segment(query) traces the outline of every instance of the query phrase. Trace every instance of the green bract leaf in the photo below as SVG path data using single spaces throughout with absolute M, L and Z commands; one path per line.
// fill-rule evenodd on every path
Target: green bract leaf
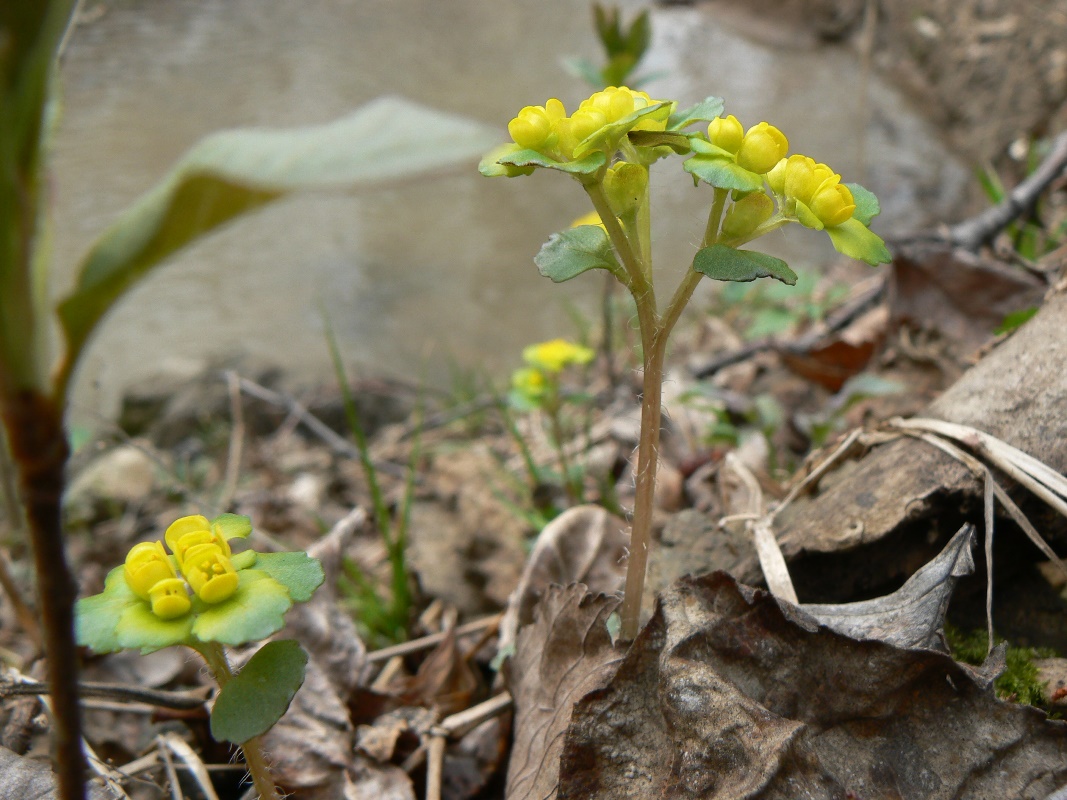
M 863 261 L 872 266 L 891 262 L 892 258 L 883 240 L 854 217 L 839 225 L 826 230 L 836 250 L 841 253 L 852 258 Z
M 716 280 L 746 282 L 763 277 L 771 277 L 790 285 L 794 285 L 798 277 L 783 260 L 755 251 L 740 250 L 721 244 L 716 244 L 699 250 L 694 259 L 693 267 L 696 271 Z
M 593 133 L 574 148 L 574 156 L 580 159 L 590 152 L 605 149 L 612 149 L 622 136 L 633 129 L 637 124 L 646 118 L 657 121 L 666 120 L 674 106 L 674 102 L 661 102 L 639 109 L 615 122 L 604 126 Z
M 696 122 L 708 122 L 722 115 L 724 108 L 724 103 L 722 98 L 710 96 L 690 108 L 676 112 L 669 117 L 667 124 L 667 130 L 676 131 L 686 127 Z
M 691 152 L 690 139 L 684 134 L 667 131 L 650 131 L 638 130 L 628 132 L 628 137 L 631 143 L 638 147 L 653 147 L 666 146 L 671 148 L 675 153 L 684 155 Z
M 139 600 L 124 611 L 116 627 L 117 640 L 122 648 L 139 649 L 144 654 L 185 642 L 189 639 L 194 620 L 191 614 L 172 620 L 165 620 L 156 616 L 147 602 Z
M 615 258 L 606 230 L 597 225 L 583 225 L 554 234 L 542 247 L 534 260 L 541 274 L 555 282 L 564 282 L 592 269 L 605 269 L 622 278 L 625 274 Z
M 239 572 L 240 580 L 238 588 L 234 595 L 222 603 L 210 606 L 197 601 L 193 608 L 197 611 L 192 631 L 201 641 L 216 641 L 224 644 L 235 645 L 265 638 L 280 629 L 284 623 L 284 615 L 293 604 L 284 586 L 264 572 L 252 568 Z
M 303 552 L 260 553 L 256 562 L 256 570 L 264 572 L 287 588 L 290 598 L 295 602 L 305 602 L 324 581 L 324 573 L 320 562 Z
M 706 183 L 718 188 L 749 192 L 761 190 L 763 186 L 763 178 L 759 175 L 744 169 L 731 160 L 724 158 L 707 155 L 696 155 L 684 162 L 684 169 Z
M 188 243 L 240 215 L 296 190 L 359 186 L 412 175 L 476 156 L 490 146 L 496 134 L 478 123 L 436 111 L 396 98 L 381 98 L 340 120 L 323 125 L 287 130 L 248 129 L 223 132 L 207 137 L 189 151 L 162 181 L 125 211 L 92 247 L 80 269 L 74 292 L 60 304 L 58 311 L 67 342 L 66 370 L 68 374 L 95 325 L 121 295 L 148 271 Z
M 534 173 L 534 167 L 517 167 L 510 164 L 501 164 L 500 159 L 525 149 L 514 143 L 505 143 L 494 148 L 483 157 L 479 164 L 479 170 L 482 175 L 488 177 L 516 177 L 522 175 L 528 175 Z
M 88 647 L 97 653 L 115 652 L 123 648 L 118 639 L 116 631 L 123 614 L 131 607 L 144 602 L 132 592 L 125 580 L 123 565 L 110 570 L 105 580 L 105 588 L 102 593 L 78 600 L 75 609 L 75 632 L 76 640 L 79 645 Z
M 251 567 L 256 563 L 258 556 L 257 552 L 253 550 L 245 550 L 231 555 L 231 562 L 235 570 L 247 569 Z
M 228 513 L 224 513 L 211 521 L 212 526 L 219 525 L 223 536 L 227 540 L 235 538 L 247 538 L 252 531 L 250 517 Z
M 529 149 L 518 149 L 503 156 L 498 160 L 503 164 L 521 168 L 530 167 L 540 167 L 554 169 L 570 174 L 593 174 L 603 166 L 607 159 L 603 152 L 594 152 L 573 161 L 559 162 L 537 151 Z
M 255 653 L 238 675 L 232 678 L 220 692 L 215 702 L 210 719 L 211 734 L 217 740 L 241 744 L 268 731 L 285 713 L 304 679 L 308 656 L 295 640 L 281 640 L 267 643 Z
M 859 184 L 847 183 L 843 185 L 851 191 L 856 207 L 852 217 L 868 227 L 872 219 L 880 213 L 880 206 L 877 197 L 871 192 Z

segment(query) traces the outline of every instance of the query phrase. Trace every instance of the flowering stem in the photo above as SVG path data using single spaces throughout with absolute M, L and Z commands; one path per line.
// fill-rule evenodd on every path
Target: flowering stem
M 553 380 L 549 398 L 546 404 L 546 410 L 549 416 L 553 439 L 557 453 L 564 488 L 568 498 L 572 505 L 578 505 L 581 501 L 581 492 L 572 476 L 569 462 L 566 455 L 564 444 L 564 433 L 560 413 L 560 405 L 559 386 L 557 381 Z
M 243 752 L 246 764 L 256 790 L 262 800 L 274 800 L 281 797 L 270 775 L 259 736 L 244 741 L 240 746 Z M 234 677 L 222 645 L 216 642 L 198 643 L 194 648 L 202 655 L 221 689 Z
M 636 479 L 634 513 L 624 598 L 621 610 L 621 639 L 633 641 L 639 629 L 644 582 L 651 539 L 652 517 L 661 423 L 662 383 L 666 346 L 669 335 L 700 281 L 702 274 L 690 269 L 676 291 L 663 318 L 658 316 L 651 291 L 641 297 L 634 291 L 644 347 L 644 364 L 641 425 Z M 716 189 L 702 245 L 706 247 L 717 241 L 720 222 L 729 191 Z M 614 243 L 616 237 L 608 229 Z

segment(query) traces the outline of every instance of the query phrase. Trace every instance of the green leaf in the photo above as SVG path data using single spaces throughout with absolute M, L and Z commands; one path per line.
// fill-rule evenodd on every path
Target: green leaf
M 314 592 L 324 582 L 324 573 L 320 562 L 303 552 L 279 552 L 277 553 L 260 553 L 256 562 L 256 569 L 265 573 L 286 587 L 290 597 L 295 602 L 304 602 L 310 599 Z
M 606 231 L 598 225 L 583 225 L 553 234 L 533 259 L 541 274 L 557 283 L 567 281 L 591 269 L 606 269 L 622 279 L 625 274 L 615 257 Z
M 876 195 L 860 185 L 853 183 L 845 183 L 852 195 L 857 208 L 853 213 L 853 219 L 858 219 L 864 226 L 869 226 L 872 219 L 880 213 L 880 205 Z
M 605 153 L 599 151 L 591 153 L 574 161 L 562 162 L 557 161 L 537 151 L 529 149 L 520 149 L 509 153 L 498 159 L 501 164 L 522 168 L 529 167 L 541 167 L 558 170 L 570 174 L 592 174 L 598 171 L 606 161 Z
M 676 153 L 682 155 L 692 152 L 689 137 L 684 134 L 667 131 L 650 131 L 638 130 L 629 132 L 628 137 L 631 143 L 638 147 L 651 147 L 666 146 L 671 148 Z
M 117 632 L 119 622 L 125 612 L 133 606 L 144 602 L 134 594 L 125 581 L 123 565 L 110 570 L 105 580 L 105 587 L 102 593 L 81 599 L 77 603 L 75 609 L 75 635 L 77 644 L 88 647 L 99 654 L 118 651 L 124 648 L 119 642 Z
M 763 277 L 771 277 L 790 285 L 795 285 L 797 276 L 784 261 L 766 254 L 754 251 L 740 250 L 720 244 L 715 244 L 699 250 L 694 259 L 693 267 L 696 271 L 716 280 L 746 282 Z
M 250 568 L 255 565 L 259 554 L 255 551 L 250 549 L 231 554 L 231 563 L 236 571 Z
M 1012 312 L 1006 315 L 1003 320 L 994 331 L 994 334 L 999 335 L 1012 332 L 1020 327 L 1032 318 L 1038 312 L 1038 307 L 1034 306 L 1028 308 Z
M 891 255 L 882 239 L 871 231 L 854 217 L 839 225 L 826 230 L 836 250 L 846 256 L 863 261 L 872 266 L 893 261 Z
M 476 156 L 490 146 L 496 135 L 481 124 L 432 110 L 398 98 L 382 98 L 333 123 L 296 129 L 250 129 L 221 132 L 207 137 L 191 149 L 158 185 L 129 207 L 92 246 L 80 269 L 74 290 L 57 308 L 68 346 L 64 371 L 67 376 L 95 326 L 121 295 L 158 264 L 189 243 L 244 213 L 298 190 L 366 186 L 401 177 L 419 175 L 441 166 Z
M 252 526 L 250 518 L 246 516 L 229 513 L 224 513 L 211 521 L 212 526 L 216 525 L 220 526 L 223 537 L 227 540 L 235 538 L 247 538 L 252 531 Z
M 193 614 L 188 614 L 177 619 L 165 620 L 155 616 L 147 602 L 139 600 L 136 604 L 130 605 L 122 615 L 116 628 L 118 643 L 124 648 L 139 649 L 143 655 L 171 646 L 184 643 L 189 640 L 194 621 Z
M 667 130 L 676 131 L 686 127 L 696 122 L 708 122 L 722 115 L 724 108 L 723 98 L 709 96 L 692 107 L 676 112 L 670 116 L 667 122 Z
M 707 155 L 696 155 L 684 162 L 684 169 L 706 183 L 718 188 L 748 192 L 757 191 L 763 189 L 763 178 L 759 175 L 744 169 L 730 159 Z
M 197 612 L 192 631 L 195 636 L 203 641 L 216 641 L 223 644 L 236 645 L 268 637 L 284 625 L 284 615 L 293 604 L 285 586 L 261 570 L 247 569 L 239 572 L 240 580 L 237 591 L 227 600 L 215 605 L 208 605 L 196 600 L 193 607 Z
M 512 142 L 498 145 L 483 156 L 479 163 L 479 172 L 485 177 L 516 177 L 522 175 L 528 175 L 534 172 L 535 167 L 518 167 L 501 163 L 500 159 L 512 154 L 524 151 L 522 147 Z
M 280 640 L 267 643 L 256 652 L 241 671 L 226 683 L 219 693 L 210 716 L 211 734 L 217 740 L 241 744 L 256 736 L 266 733 L 285 713 L 304 680 L 308 655 L 295 640 Z

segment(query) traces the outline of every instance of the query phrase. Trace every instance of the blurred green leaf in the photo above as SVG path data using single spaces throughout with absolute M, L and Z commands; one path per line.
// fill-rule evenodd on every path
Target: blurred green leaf
M 997 335 L 1009 333 L 1019 328 L 1033 317 L 1038 312 L 1038 307 L 1030 307 L 1025 309 L 1009 313 L 993 332 Z
M 275 553 L 259 553 L 255 568 L 267 574 L 287 588 L 290 598 L 295 602 L 304 602 L 310 599 L 316 589 L 323 583 L 325 576 L 320 562 L 303 552 L 279 552 Z
M 880 206 L 876 196 L 864 187 L 854 183 L 844 184 L 850 191 L 857 208 L 853 213 L 853 218 L 859 220 L 864 226 L 869 226 L 872 219 L 880 213 Z
M 252 129 L 221 132 L 205 138 L 184 156 L 168 175 L 124 213 L 92 246 L 79 271 L 74 291 L 59 306 L 59 316 L 68 343 L 64 373 L 68 374 L 96 324 L 127 289 L 177 250 L 240 215 L 297 190 L 366 186 L 426 172 L 476 156 L 495 142 L 496 134 L 480 124 L 396 98 L 380 98 L 341 120 L 323 125 L 286 130 Z
M 747 192 L 760 191 L 763 187 L 763 180 L 762 176 L 744 169 L 730 159 L 712 155 L 698 154 L 684 161 L 683 169 L 703 181 L 718 188 Z M 699 140 L 694 140 L 693 145 L 695 149 Z
M 720 116 L 724 109 L 724 102 L 721 97 L 709 96 L 695 105 L 683 110 L 677 111 L 668 118 L 667 131 L 677 131 L 696 122 L 708 122 Z

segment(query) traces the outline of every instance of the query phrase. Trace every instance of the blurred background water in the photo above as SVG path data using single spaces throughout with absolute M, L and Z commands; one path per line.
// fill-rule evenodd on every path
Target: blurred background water
M 344 357 L 356 372 L 448 384 L 453 367 L 501 375 L 517 364 L 525 343 L 574 332 L 573 309 L 594 318 L 601 277 L 589 274 L 561 287 L 539 277 L 531 259 L 547 236 L 589 209 L 579 186 L 555 172 L 514 180 L 481 178 L 472 163 L 438 175 L 352 194 L 315 194 L 284 200 L 210 237 L 159 269 L 123 300 L 96 338 L 75 383 L 73 419 L 84 424 L 116 412 L 123 388 L 162 372 L 194 369 L 219 358 L 240 357 L 248 364 L 281 366 L 291 384 L 331 379 L 321 314 L 326 309 Z M 56 292 L 64 292 L 93 237 L 203 135 L 225 127 L 302 125 L 332 120 L 381 95 L 393 94 L 499 127 L 503 142 L 506 123 L 523 106 L 559 96 L 571 109 L 592 90 L 562 69 L 566 56 L 601 60 L 587 5 L 569 0 L 544 0 L 538 4 L 496 0 L 129 0 L 84 8 L 86 17 L 69 44 L 62 70 L 64 106 L 54 151 Z M 874 229 L 887 236 L 944 218 L 958 208 L 970 178 L 919 114 L 846 46 L 809 46 L 762 19 L 756 28 L 711 6 L 659 8 L 653 14 L 653 43 L 640 72 L 658 74 L 645 90 L 687 104 L 717 94 L 746 127 L 764 118 L 786 131 L 792 146 L 876 191 L 884 210 Z M 702 231 L 710 191 L 694 188 L 676 160 L 654 175 L 656 260 L 668 297 Z M 826 237 L 789 229 L 760 246 L 800 268 L 812 268 L 834 257 Z M 630 16 L 644 5 L 628 0 L 617 4 Z

